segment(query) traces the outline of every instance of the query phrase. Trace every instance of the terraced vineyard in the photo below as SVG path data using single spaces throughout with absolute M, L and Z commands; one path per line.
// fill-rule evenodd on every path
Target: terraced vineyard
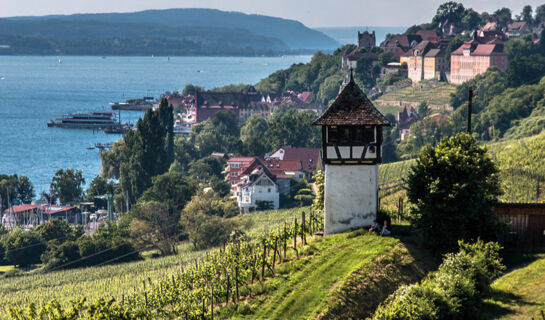
M 455 85 L 445 83 L 436 87 L 430 88 L 419 88 L 410 86 L 387 93 L 377 99 L 378 104 L 395 105 L 399 105 L 398 102 L 408 102 L 417 103 L 426 102 L 431 105 L 449 105 L 450 98 L 450 94 L 454 92 L 456 87 Z
M 182 267 L 202 260 L 208 255 L 214 253 L 218 249 L 208 252 L 191 250 L 189 243 L 183 243 L 179 248 L 179 254 L 177 255 L 122 264 L 77 269 L 41 274 L 32 274 L 2 279 L 0 283 L 0 291 L 2 295 L 0 302 L 0 319 L 6 318 L 8 307 L 23 306 L 38 300 L 48 301 L 55 298 L 64 306 L 71 300 L 84 297 L 92 301 L 102 298 L 129 296 L 131 294 L 139 294 L 145 289 L 143 283 L 155 283 L 163 279 L 168 279 L 180 273 Z M 292 222 L 294 217 L 301 217 L 301 211 L 310 212 L 308 208 L 274 211 L 266 211 L 238 216 L 233 219 L 241 224 L 249 237 L 253 239 L 260 235 L 284 225 L 284 221 Z
M 500 196 L 500 201 L 505 202 L 545 202 L 545 152 L 545 133 L 530 137 L 488 144 L 487 149 L 497 164 L 500 171 L 500 178 L 504 194 Z M 379 168 L 379 177 L 382 190 L 386 190 L 391 187 L 403 182 L 403 179 L 407 177 L 410 168 L 415 162 L 415 160 L 409 160 L 380 165 Z M 399 190 L 392 190 L 392 192 L 384 193 L 380 193 L 386 198 Z M 388 203 L 392 199 L 385 199 Z M 383 199 L 380 200 L 384 203 Z

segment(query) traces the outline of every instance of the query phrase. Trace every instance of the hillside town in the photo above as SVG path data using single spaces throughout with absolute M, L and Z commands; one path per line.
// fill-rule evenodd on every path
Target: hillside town
M 23 113 L 1 116 L 10 145 L 1 154 L 0 165 L 36 158 L 32 165 L 20 166 L 22 172 L 0 171 L 0 319 L 26 320 L 153 319 L 213 320 L 218 319 L 370 319 L 374 320 L 545 319 L 545 5 L 508 8 L 486 4 L 486 11 L 477 12 L 467 4 L 451 1 L 440 4 L 429 22 L 407 27 L 339 27 L 311 29 L 296 20 L 212 9 L 175 9 L 109 14 L 82 14 L 0 19 L 1 24 L 32 31 L 32 39 L 21 34 L 0 39 L 11 46 L 47 43 L 49 53 L 54 43 L 37 29 L 57 30 L 58 25 L 75 26 L 74 35 L 57 41 L 58 52 L 81 44 L 85 30 L 121 35 L 141 31 L 144 40 L 98 38 L 97 56 L 55 58 L 18 56 L 6 58 L 10 72 L 0 88 L 7 101 L 20 101 L 17 89 L 23 83 L 37 91 L 41 85 L 60 106 L 55 110 L 37 94 L 26 99 L 46 104 L 37 113 L 22 101 Z M 162 52 L 201 52 L 191 48 L 209 48 L 213 56 L 101 56 L 102 52 L 126 52 L 143 41 L 141 53 L 159 45 Z M 126 98 L 120 87 L 141 98 L 109 103 L 111 110 L 72 113 L 74 100 L 86 105 Z M 32 136 L 45 145 L 31 148 L 10 131 L 27 134 L 35 119 L 41 129 Z M 421 18 L 412 6 L 384 14 L 380 19 Z M 300 34 L 308 42 L 305 48 L 296 48 L 291 33 Z M 322 15 L 350 20 L 347 12 L 330 10 Z M 262 56 L 282 52 L 301 54 L 311 50 L 312 56 Z M 225 53 L 253 52 L 253 56 L 215 56 L 223 49 Z M 353 43 L 341 42 L 340 29 L 349 30 Z M 214 28 L 198 26 L 203 17 L 213 17 Z M 133 23 L 145 17 L 155 21 L 139 29 Z M 159 42 L 150 36 L 158 30 L 166 35 Z M 345 1 L 346 8 L 359 8 L 356 0 Z M 41 151 L 51 152 L 62 150 L 53 160 Z M 337 47 L 312 47 L 320 43 L 337 43 Z M 226 40 L 241 44 L 229 49 Z M 128 72 L 139 68 L 140 77 Z

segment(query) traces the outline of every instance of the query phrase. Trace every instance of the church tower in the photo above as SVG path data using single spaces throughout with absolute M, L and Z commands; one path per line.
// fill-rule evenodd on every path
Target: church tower
M 391 124 L 375 107 L 354 81 L 351 70 L 349 80 L 344 86 L 335 100 L 313 124 L 322 126 L 322 155 L 325 168 L 324 209 L 325 207 L 324 228 L 326 234 L 341 232 L 360 227 L 371 225 L 376 216 L 378 209 L 378 165 L 381 161 L 382 127 Z

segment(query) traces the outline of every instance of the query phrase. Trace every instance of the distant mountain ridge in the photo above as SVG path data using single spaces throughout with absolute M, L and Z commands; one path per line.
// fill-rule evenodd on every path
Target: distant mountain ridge
M 166 10 L 152 10 L 130 13 L 114 13 L 59 15 L 32 17 L 14 17 L 0 19 L 0 45 L 8 45 L 10 49 L 0 49 L 0 54 L 124 54 L 150 54 L 153 50 L 155 54 L 184 55 L 194 54 L 199 55 L 262 54 L 277 54 L 321 50 L 333 50 L 341 44 L 317 30 L 310 29 L 297 21 L 273 17 L 235 12 L 228 12 L 212 9 L 168 9 Z M 85 53 L 86 46 L 90 52 Z

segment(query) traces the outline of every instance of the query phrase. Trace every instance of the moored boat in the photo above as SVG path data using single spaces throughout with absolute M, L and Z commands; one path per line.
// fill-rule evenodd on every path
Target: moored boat
M 83 129 L 105 129 L 113 126 L 117 124 L 115 116 L 112 112 L 90 112 L 88 113 L 69 113 L 62 116 L 62 117 L 55 120 L 51 120 L 46 123 L 48 127 L 70 128 Z

